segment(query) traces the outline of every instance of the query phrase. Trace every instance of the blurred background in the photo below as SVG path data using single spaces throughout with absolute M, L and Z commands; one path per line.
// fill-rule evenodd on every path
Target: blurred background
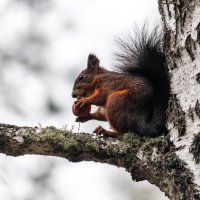
M 75 122 L 75 118 L 71 112 L 71 106 L 74 101 L 71 96 L 73 82 L 77 75 L 86 65 L 87 57 L 90 52 L 94 53 L 101 59 L 101 65 L 110 70 L 114 62 L 113 53 L 116 48 L 114 40 L 119 36 L 123 37 L 132 29 L 135 23 L 140 25 L 146 20 L 155 23 L 160 22 L 157 0 L 79 0 L 5 0 L 0 2 L 0 123 L 8 123 L 20 126 L 35 126 L 39 125 L 43 127 L 50 125 L 60 128 L 64 127 L 75 132 L 80 131 L 91 132 L 99 122 L 88 122 L 80 125 L 80 130 Z M 123 169 L 104 164 L 100 164 L 92 162 L 71 163 L 64 159 L 44 156 L 22 156 L 15 158 L 0 154 L 0 200 L 90 200 L 167 200 L 165 196 L 159 189 L 145 181 L 138 183 L 132 182 L 130 174 Z M 107 123 L 103 123 L 103 127 L 108 127 Z

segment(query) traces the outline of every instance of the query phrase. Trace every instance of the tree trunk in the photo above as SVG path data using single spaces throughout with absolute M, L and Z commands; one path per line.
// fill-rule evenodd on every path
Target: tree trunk
M 200 159 L 200 84 L 200 0 L 159 0 L 159 6 L 162 17 L 164 28 L 164 48 L 167 59 L 170 76 L 171 88 L 171 98 L 168 111 L 168 127 L 170 131 L 171 140 L 177 149 L 176 153 L 182 161 L 185 161 L 193 176 L 193 181 L 196 185 L 197 190 L 200 190 L 200 164 L 198 163 Z M 194 197 L 188 197 L 185 199 L 194 199 Z

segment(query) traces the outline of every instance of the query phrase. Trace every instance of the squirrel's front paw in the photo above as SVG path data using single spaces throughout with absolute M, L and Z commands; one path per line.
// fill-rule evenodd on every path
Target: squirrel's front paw
M 79 109 L 80 109 L 89 105 L 89 104 L 86 100 L 85 98 L 79 98 L 75 103 L 76 107 Z

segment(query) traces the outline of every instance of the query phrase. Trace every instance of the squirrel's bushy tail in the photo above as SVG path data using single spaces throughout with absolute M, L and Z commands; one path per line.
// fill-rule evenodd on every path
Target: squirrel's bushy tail
M 155 96 L 154 101 L 154 109 L 152 118 L 151 122 L 147 126 L 149 127 L 143 127 L 142 126 L 143 130 L 149 131 L 149 135 L 156 136 L 167 132 L 165 124 L 166 115 L 166 111 L 168 104 L 170 89 L 169 84 L 168 73 L 165 64 L 165 57 L 162 51 L 161 44 L 161 34 L 159 34 L 158 27 L 154 28 L 154 30 L 149 33 L 148 28 L 144 25 L 141 29 L 138 28 L 134 31 L 133 35 L 124 40 L 119 38 L 118 37 L 117 42 L 120 50 L 115 54 L 117 58 L 118 64 L 117 68 L 122 72 L 130 74 L 135 74 L 140 75 L 144 77 L 150 81 L 154 89 Z

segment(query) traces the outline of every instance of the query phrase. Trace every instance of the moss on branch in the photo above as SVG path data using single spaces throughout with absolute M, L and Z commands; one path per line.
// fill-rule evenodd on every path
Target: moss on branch
M 176 154 L 172 143 L 163 137 L 151 138 L 139 137 L 132 133 L 126 133 L 116 139 L 99 137 L 85 133 L 74 133 L 64 130 L 58 129 L 52 126 L 44 128 L 38 127 L 19 127 L 11 125 L 0 124 L 0 152 L 8 155 L 15 156 L 29 154 L 35 154 L 48 155 L 62 157 L 74 162 L 85 161 L 94 161 L 111 164 L 125 168 L 132 175 L 132 179 L 137 181 L 146 180 L 156 185 L 171 199 L 178 199 L 175 191 L 181 191 L 183 199 L 186 198 L 189 190 L 191 195 L 198 195 L 195 185 L 192 181 L 192 175 L 184 162 L 181 161 Z M 189 185 L 188 182 L 192 182 Z

